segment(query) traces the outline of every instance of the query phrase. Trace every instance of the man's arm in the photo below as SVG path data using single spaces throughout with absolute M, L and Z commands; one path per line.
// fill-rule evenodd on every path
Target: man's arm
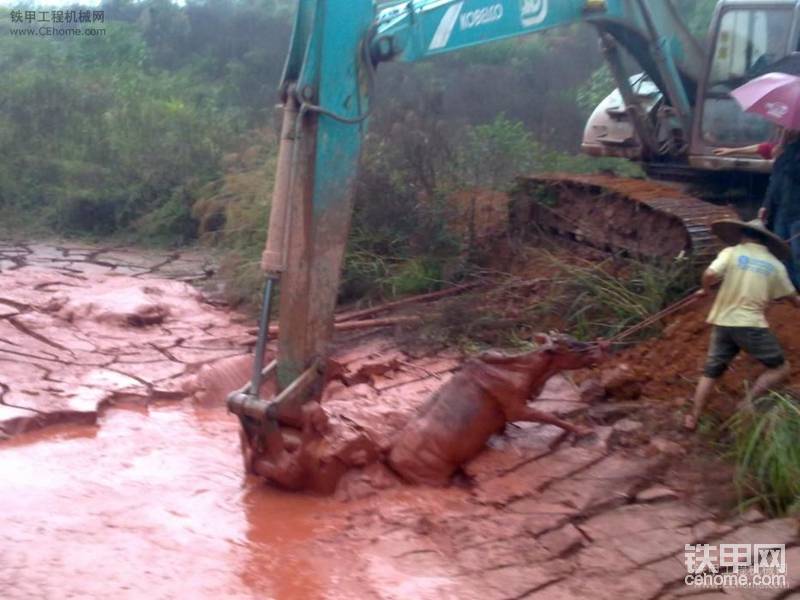
M 765 160 L 773 160 L 781 150 L 781 145 L 771 142 L 763 142 L 765 143 L 756 144 L 748 146 L 731 148 L 732 147 L 723 147 L 717 148 L 712 151 L 715 156 L 729 156 L 733 155 L 752 156 L 759 156 Z
M 800 308 L 800 295 L 796 294 L 791 294 L 793 295 L 786 296 L 778 299 L 779 302 L 787 302 L 793 304 L 795 307 Z
M 753 144 L 755 145 L 740 147 L 722 147 L 716 148 L 712 151 L 714 155 L 718 156 L 741 155 L 755 155 L 759 154 L 759 150 L 760 144 Z
M 714 148 L 713 152 L 715 156 L 731 156 L 736 154 L 748 156 L 758 154 L 758 148 L 759 144 L 754 144 L 751 146 L 743 146 L 739 148 Z
M 714 271 L 710 269 L 706 269 L 701 278 L 701 289 L 696 292 L 697 295 L 703 297 L 710 294 L 715 286 L 722 281 L 722 277 Z

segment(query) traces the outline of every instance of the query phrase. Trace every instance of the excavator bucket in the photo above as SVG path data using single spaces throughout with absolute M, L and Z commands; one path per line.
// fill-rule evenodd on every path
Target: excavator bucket
M 269 235 L 262 262 L 267 274 L 252 381 L 228 397 L 228 408 L 242 420 L 245 455 L 279 454 L 285 445 L 280 425 L 302 427 L 302 405 L 318 397 L 322 387 L 325 356 L 333 329 L 333 316 L 352 211 L 355 179 L 366 119 L 373 67 L 368 45 L 374 15 L 372 2 L 345 0 L 301 0 L 281 88 L 284 112 L 277 175 L 271 210 Z M 273 288 L 280 279 L 278 359 L 263 369 L 263 356 Z M 268 399 L 258 397 L 262 377 L 274 378 L 275 397 Z

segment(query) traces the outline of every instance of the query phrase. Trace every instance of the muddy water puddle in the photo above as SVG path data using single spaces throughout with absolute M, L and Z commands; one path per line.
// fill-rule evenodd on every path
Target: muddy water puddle
M 340 596 L 332 590 L 337 576 L 331 561 L 314 556 L 314 539 L 326 531 L 325 519 L 337 506 L 330 500 L 284 494 L 243 477 L 238 444 L 237 423 L 220 409 L 206 410 L 174 405 L 151 408 L 147 411 L 113 410 L 103 416 L 99 427 L 63 427 L 20 437 L 0 445 L 0 497 L 3 503 L 0 530 L 0 598 L 273 598 L 277 599 L 328 598 Z

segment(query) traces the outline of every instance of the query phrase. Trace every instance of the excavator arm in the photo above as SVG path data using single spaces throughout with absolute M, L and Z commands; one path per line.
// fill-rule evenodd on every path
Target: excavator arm
M 696 48 L 684 38 L 685 30 L 671 23 L 677 18 L 668 0 L 417 0 L 375 5 L 368 0 L 301 0 L 280 90 L 283 115 L 277 171 L 266 246 L 261 264 L 267 276 L 252 381 L 229 396 L 227 407 L 241 419 L 246 457 L 268 456 L 282 451 L 281 424 L 300 425 L 302 404 L 319 397 L 324 380 L 325 362 L 333 330 L 333 316 L 353 206 L 354 188 L 362 142 L 366 129 L 376 65 L 388 61 L 417 61 L 446 52 L 583 21 L 593 23 L 599 31 L 627 48 L 650 73 L 676 110 L 679 121 L 690 119 L 691 64 Z M 265 367 L 263 357 L 272 293 L 280 281 L 278 352 L 277 359 Z M 270 378 L 275 395 L 270 400 L 259 397 L 263 379 Z M 660 33 L 656 24 L 670 25 L 667 34 Z
M 602 1 L 570 0 L 523 0 L 511 2 L 493 2 L 485 0 L 419 0 L 415 2 L 405 2 L 379 10 L 376 21 L 377 29 L 374 43 L 378 60 L 401 60 L 411 62 L 485 43 L 533 33 L 554 27 L 567 25 L 581 21 L 593 14 L 610 14 L 615 8 Z

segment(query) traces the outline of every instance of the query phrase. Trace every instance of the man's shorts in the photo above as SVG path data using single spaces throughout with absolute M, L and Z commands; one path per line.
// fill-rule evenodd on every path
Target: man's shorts
M 712 332 L 707 361 L 704 370 L 704 375 L 715 379 L 721 376 L 727 369 L 732 360 L 737 356 L 741 349 L 770 369 L 780 367 L 785 361 L 783 350 L 776 336 L 768 328 L 714 326 Z

